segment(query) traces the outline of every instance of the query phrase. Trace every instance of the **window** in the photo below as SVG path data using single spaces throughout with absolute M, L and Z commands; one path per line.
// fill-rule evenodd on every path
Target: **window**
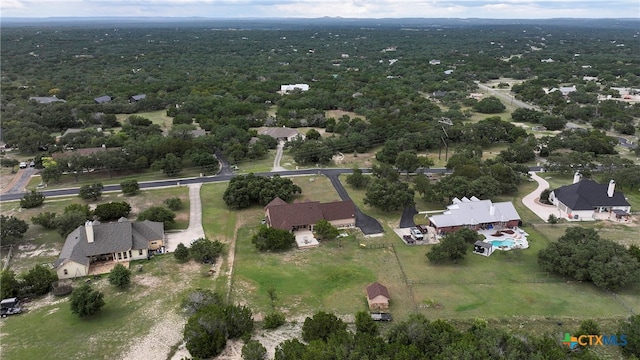
M 126 260 L 128 258 L 127 253 L 128 252 L 124 252 L 123 255 L 124 259 Z
M 64 271 L 64 275 L 68 275 L 68 270 L 66 269 L 64 269 L 63 273 Z
M 141 248 L 139 251 L 139 255 L 142 256 L 143 255 L 143 251 Z
M 132 253 L 130 249 L 129 251 L 129 258 L 133 257 L 132 256 Z
M 118 260 L 122 260 L 122 253 L 118 253 Z

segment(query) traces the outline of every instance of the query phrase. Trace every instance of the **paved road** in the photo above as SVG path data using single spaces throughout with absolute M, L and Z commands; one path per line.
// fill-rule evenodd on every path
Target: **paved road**
M 191 242 L 196 239 L 205 237 L 204 231 L 202 225 L 202 209 L 200 191 L 202 183 L 197 183 L 193 184 L 189 184 L 190 215 L 188 228 L 184 230 L 176 232 L 167 232 L 165 242 L 166 251 L 170 252 L 174 252 L 180 242 L 187 247 L 190 247 Z
M 25 190 L 25 188 L 31 179 L 31 176 L 36 173 L 36 169 L 29 167 L 24 169 L 19 169 L 13 180 L 8 184 L 6 188 L 2 190 L 2 193 L 8 193 L 6 194 L 14 193 L 18 193 L 22 194 Z
M 410 206 L 404 208 L 401 219 L 399 225 L 400 228 L 404 228 L 415 227 L 414 216 L 417 212 L 415 206 Z
M 280 166 L 281 161 L 283 153 L 283 151 L 285 143 L 284 141 L 279 141 L 277 146 L 277 150 L 273 165 L 273 167 L 271 171 L 274 172 L 286 171 L 286 169 Z
M 380 234 L 384 232 L 382 225 L 374 218 L 364 213 L 355 205 L 356 217 L 356 226 L 366 235 Z M 342 200 L 351 200 L 346 190 L 338 179 L 339 173 L 332 172 L 331 174 L 325 174 L 330 180 Z
M 540 197 L 540 195 L 544 190 L 549 188 L 549 183 L 545 180 L 540 177 L 534 172 L 530 172 L 532 179 L 538 183 L 538 187 L 534 191 L 527 195 L 522 199 L 522 203 L 544 221 L 547 222 L 549 217 L 549 215 L 553 214 L 559 218 L 560 218 L 560 212 L 556 207 L 551 205 L 541 204 L 538 200 Z
M 486 85 L 476 82 L 476 83 L 480 89 L 502 100 L 507 103 L 514 105 L 521 108 L 540 110 L 539 108 L 517 99 L 512 95 L 492 88 Z

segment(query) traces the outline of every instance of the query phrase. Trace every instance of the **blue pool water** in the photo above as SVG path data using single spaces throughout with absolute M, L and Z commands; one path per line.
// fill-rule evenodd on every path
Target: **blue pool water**
M 515 242 L 513 239 L 507 238 L 503 240 L 492 240 L 490 241 L 494 248 L 495 247 L 506 246 L 506 247 L 513 248 L 515 244 Z

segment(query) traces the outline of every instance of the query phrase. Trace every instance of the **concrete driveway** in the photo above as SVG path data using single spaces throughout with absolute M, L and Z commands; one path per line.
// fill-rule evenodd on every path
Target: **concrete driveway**
M 205 236 L 202 224 L 202 208 L 200 194 L 200 189 L 203 183 L 195 183 L 193 184 L 188 184 L 189 189 L 190 209 L 189 225 L 187 229 L 175 232 L 166 233 L 165 238 L 165 247 L 167 252 L 174 252 L 180 242 L 189 248 L 192 241 Z
M 559 218 L 561 217 L 560 211 L 555 206 L 543 204 L 539 202 L 540 195 L 545 189 L 549 188 L 549 183 L 545 180 L 540 177 L 534 172 L 530 172 L 531 178 L 538 183 L 538 187 L 534 191 L 527 195 L 522 199 L 522 203 L 544 221 L 547 222 L 549 217 L 549 215 L 553 214 Z

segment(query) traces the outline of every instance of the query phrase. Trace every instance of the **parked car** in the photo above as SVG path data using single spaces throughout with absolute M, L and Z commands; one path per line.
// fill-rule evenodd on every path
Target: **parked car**
M 22 169 L 28 168 L 26 167 L 28 166 L 26 162 L 20 162 L 19 164 L 19 168 Z
M 4 318 L 10 315 L 18 314 L 22 312 L 22 308 L 20 307 L 20 303 L 19 299 L 14 297 L 15 298 L 10 298 L 4 299 L 0 301 L 0 317 Z
M 409 229 L 412 237 L 417 240 L 423 240 L 424 238 L 422 233 L 418 228 L 414 227 L 413 227 Z
M 392 321 L 392 317 L 390 313 L 370 313 L 372 320 L 377 321 Z

